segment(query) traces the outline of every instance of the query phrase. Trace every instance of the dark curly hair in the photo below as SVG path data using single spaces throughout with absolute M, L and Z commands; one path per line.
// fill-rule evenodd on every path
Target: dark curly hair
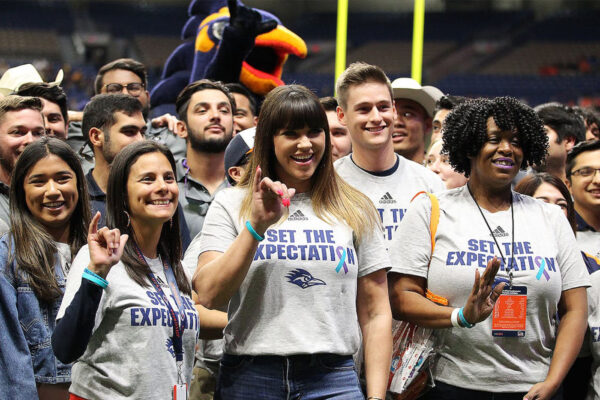
M 521 168 L 542 163 L 547 154 L 548 140 L 541 121 L 531 108 L 511 97 L 499 97 L 494 99 L 487 99 L 481 98 L 468 100 L 454 108 L 445 120 L 443 135 L 443 153 L 449 155 L 449 162 L 456 171 L 464 174 L 468 177 L 471 171 L 471 159 L 477 156 L 487 139 L 487 119 L 492 116 L 499 128 L 503 130 L 516 131 L 524 154 L 524 158 Z

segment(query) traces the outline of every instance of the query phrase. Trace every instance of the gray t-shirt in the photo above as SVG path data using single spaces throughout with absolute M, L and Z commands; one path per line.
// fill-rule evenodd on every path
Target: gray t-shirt
M 9 194 L 9 186 L 4 183 L 0 181 L 0 220 L 4 221 L 8 225 L 10 225 L 10 217 Z
M 224 343 L 223 339 L 204 340 L 200 339 L 198 342 L 196 353 L 196 365 L 209 370 L 215 377 L 218 372 L 219 366 L 219 362 L 222 356 Z M 198 262 L 198 258 L 200 254 L 201 238 L 200 232 L 192 241 L 189 246 L 182 261 L 182 264 L 188 276 L 193 278 Z M 216 308 L 220 311 L 227 312 L 227 305 Z
M 9 231 L 10 228 L 6 222 L 1 219 L 0 220 L 0 236 Z
M 172 342 L 173 330 L 167 307 L 163 306 L 162 299 L 152 286 L 143 287 L 133 281 L 128 275 L 123 265 L 120 261 L 112 267 L 105 279 L 110 283 L 104 291 L 96 314 L 95 323 L 89 343 L 82 357 L 73 365 L 70 392 L 86 399 L 151 399 L 162 400 L 172 398 L 172 390 L 177 381 L 177 370 Z M 189 386 L 194 360 L 194 349 L 199 328 L 198 316 L 190 297 L 182 293 L 186 319 L 183 341 L 184 358 L 182 373 Z M 65 294 L 56 319 L 61 319 L 79 288 L 83 271 L 89 264 L 89 252 L 87 244 L 77 253 L 68 276 Z M 169 289 L 161 260 L 157 259 L 146 259 L 151 269 L 159 281 L 174 310 L 178 313 L 178 308 Z
M 353 232 L 347 225 L 339 222 L 330 224 L 315 216 L 309 194 L 298 194 L 292 198 L 288 216 L 265 232 L 265 239 L 259 245 L 246 277 L 239 289 L 230 300 L 228 310 L 229 322 L 224 332 L 225 353 L 241 355 L 282 355 L 324 353 L 350 355 L 356 352 L 360 343 L 359 328 L 356 309 L 357 279 L 390 266 L 381 231 L 367 232 L 359 243 L 355 243 Z M 227 188 L 218 193 L 206 216 L 200 242 L 199 253 L 210 251 L 225 252 L 234 240 L 245 227 L 245 222 L 239 219 L 239 209 L 245 190 L 238 188 Z
M 592 375 L 586 400 L 600 400 L 600 306 L 600 271 L 596 271 L 590 275 L 591 285 L 587 292 L 588 296 L 588 309 L 589 347 L 593 358 L 591 371 Z
M 557 325 L 557 306 L 563 291 L 576 287 L 589 286 L 589 276 L 567 219 L 558 207 L 513 192 L 514 224 L 514 286 L 525 286 L 527 290 L 526 329 L 524 337 L 492 337 L 492 316 L 471 329 L 454 328 L 438 331 L 444 340 L 440 358 L 434 371 L 435 379 L 463 388 L 495 392 L 527 392 L 532 385 L 546 378 L 555 344 Z M 511 258 L 511 209 L 494 213 L 482 210 L 494 234 L 493 237 L 465 186 L 439 194 L 440 216 L 433 255 L 431 255 L 430 224 L 431 204 L 427 196 L 419 196 L 411 205 L 390 248 L 390 255 L 393 262 L 392 272 L 418 276 L 427 278 L 428 289 L 436 294 L 447 298 L 451 307 L 463 307 L 472 289 L 476 269 L 483 273 L 488 261 L 495 255 L 501 258 L 494 240 L 495 236 L 508 262 Z M 509 279 L 503 264 L 496 277 Z
M 384 233 L 388 246 L 396 232 L 413 196 L 420 191 L 437 192 L 445 190 L 443 182 L 435 173 L 416 163 L 398 155 L 398 168 L 393 174 L 385 176 L 374 175 L 362 169 L 355 164 L 349 154 L 335 162 L 335 168 L 338 174 L 347 182 L 370 198 L 379 212 L 384 228 Z

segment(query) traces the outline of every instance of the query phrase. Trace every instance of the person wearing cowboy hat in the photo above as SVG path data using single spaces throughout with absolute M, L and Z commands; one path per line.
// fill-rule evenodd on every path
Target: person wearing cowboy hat
M 397 114 L 394 120 L 394 127 L 392 135 L 392 139 L 395 153 L 423 165 L 426 146 L 426 138 L 431 134 L 432 120 L 436 102 L 444 94 L 434 86 L 422 86 L 412 78 L 397 78 L 392 82 L 393 98 Z

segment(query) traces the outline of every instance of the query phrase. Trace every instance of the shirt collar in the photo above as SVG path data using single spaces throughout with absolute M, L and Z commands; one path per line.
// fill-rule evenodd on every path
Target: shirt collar
M 93 169 L 91 169 L 86 175 L 86 179 L 88 184 L 88 188 L 89 194 L 92 199 L 101 198 L 105 198 L 106 194 L 101 190 L 94 178 L 92 174 Z
M 178 182 L 183 182 L 185 178 L 185 177 L 189 172 L 189 168 L 186 167 L 187 163 L 186 158 L 181 158 L 183 159 L 178 160 L 176 164 L 176 171 Z
M 8 196 L 9 194 L 9 190 L 10 190 L 9 186 L 4 183 L 5 182 L 0 182 L 0 194 L 2 194 Z
M 577 227 L 577 231 L 591 231 L 595 232 L 595 229 L 587 223 L 579 213 L 575 212 L 576 223 Z

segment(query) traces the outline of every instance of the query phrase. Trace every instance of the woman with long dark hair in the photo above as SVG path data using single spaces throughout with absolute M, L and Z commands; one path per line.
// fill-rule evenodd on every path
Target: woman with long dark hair
M 441 341 L 440 358 L 433 370 L 436 385 L 426 398 L 467 400 L 472 399 L 538 399 L 563 398 L 556 393 L 579 351 L 585 331 L 587 308 L 586 294 L 589 278 L 569 223 L 559 209 L 510 190 L 512 181 L 521 168 L 541 163 L 545 157 L 548 141 L 541 122 L 532 109 L 512 98 L 503 97 L 494 99 L 474 99 L 460 105 L 449 114 L 445 122 L 443 137 L 443 150 L 455 170 L 469 177 L 467 185 L 439 194 L 439 219 L 436 234 L 432 241 L 430 230 L 431 208 L 429 197 L 415 200 L 403 220 L 391 249 L 393 265 L 390 275 L 392 307 L 398 317 L 426 327 L 441 329 L 437 332 Z M 447 299 L 449 306 L 440 306 L 424 298 L 427 290 Z
M 208 212 L 200 241 L 198 267 L 193 281 L 201 304 L 209 308 L 228 303 L 229 321 L 224 333 L 225 342 L 215 397 L 221 399 L 271 399 L 294 398 L 363 399 L 352 357 L 361 345 L 359 328 L 363 337 L 368 399 L 381 399 L 385 397 L 391 354 L 391 317 L 387 292 L 386 270 L 389 264 L 377 211 L 367 197 L 345 183 L 333 170 L 330 140 L 326 115 L 316 96 L 302 85 L 277 87 L 267 95 L 259 116 L 250 168 L 237 187 L 220 192 Z
M 100 214 L 93 216 L 88 235 L 88 246 L 83 247 L 75 259 L 69 276 L 64 300 L 58 315 L 59 321 L 53 337 L 53 347 L 58 358 L 69 362 L 74 361 L 70 391 L 72 399 L 150 399 L 185 398 L 186 387 L 190 381 L 194 357 L 194 348 L 199 327 L 197 314 L 191 299 L 191 285 L 181 266 L 181 244 L 178 219 L 178 190 L 173 156 L 167 148 L 152 141 L 144 141 L 129 145 L 118 154 L 113 163 L 108 183 L 107 200 L 107 227 L 96 229 Z
M 66 399 L 68 395 L 68 385 L 71 380 L 71 366 L 56 359 L 49 344 L 59 306 L 63 297 L 66 276 L 71 264 L 71 258 L 85 243 L 90 216 L 89 201 L 86 182 L 76 154 L 61 139 L 43 138 L 26 147 L 15 165 L 10 188 L 10 231 L 0 239 L 0 339 L 2 346 L 0 353 L 0 397 L 4 399 L 35 399 Z

